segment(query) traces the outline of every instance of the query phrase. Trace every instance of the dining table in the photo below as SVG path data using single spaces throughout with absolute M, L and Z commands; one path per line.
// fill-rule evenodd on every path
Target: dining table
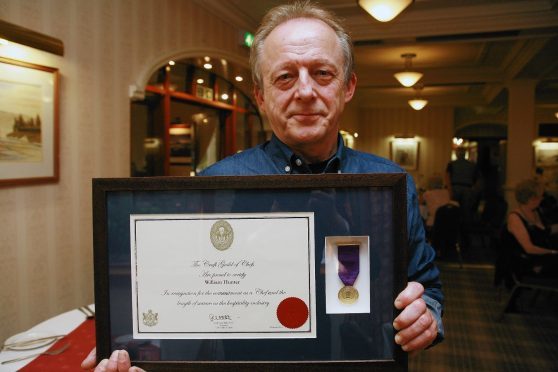
M 36 371 L 81 371 L 80 363 L 89 353 L 95 345 L 95 317 L 88 317 L 78 309 L 73 309 L 50 318 L 34 326 L 28 330 L 13 336 L 4 341 L 0 353 L 0 372 L 17 371 L 27 372 Z M 12 343 L 19 340 L 34 340 L 39 338 L 44 340 L 25 347 L 19 347 Z M 57 350 L 66 347 L 62 352 L 56 355 L 36 355 L 47 351 Z M 26 357 L 32 355 L 36 356 L 12 363 L 2 364 L 1 363 L 14 359 Z M 88 305 L 93 311 L 95 305 Z M 14 345 L 9 347 L 8 343 Z

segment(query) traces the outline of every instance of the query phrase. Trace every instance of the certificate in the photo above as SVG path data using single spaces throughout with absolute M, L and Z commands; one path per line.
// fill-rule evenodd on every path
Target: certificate
M 252 213 L 248 214 L 153 214 L 130 215 L 133 337 L 137 339 L 206 339 L 247 338 L 316 338 L 316 323 L 314 269 L 314 213 Z

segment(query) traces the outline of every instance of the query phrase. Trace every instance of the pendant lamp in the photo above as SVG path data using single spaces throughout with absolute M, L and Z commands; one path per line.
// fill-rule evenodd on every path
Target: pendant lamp
M 413 109 L 418 111 L 423 109 L 428 103 L 428 100 L 421 98 L 421 92 L 423 88 L 422 86 L 415 86 L 414 88 L 416 93 L 415 98 L 408 101 L 409 104 Z
M 373 17 L 377 20 L 383 22 L 388 22 L 395 18 L 398 15 L 414 1 L 412 0 L 358 0 L 358 5 L 360 6 Z
M 417 83 L 421 79 L 423 75 L 422 73 L 410 70 L 412 69 L 412 58 L 416 57 L 416 54 L 412 53 L 405 53 L 400 56 L 405 59 L 405 70 L 401 72 L 395 73 L 394 76 L 400 83 L 402 85 L 406 87 L 410 87 Z

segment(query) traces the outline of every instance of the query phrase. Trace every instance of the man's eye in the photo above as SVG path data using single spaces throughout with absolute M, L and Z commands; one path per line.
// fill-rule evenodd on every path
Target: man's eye
M 293 84 L 294 79 L 293 75 L 290 73 L 284 73 L 277 76 L 274 82 L 276 85 L 282 88 L 286 88 Z
M 320 82 L 324 83 L 328 83 L 329 82 L 333 79 L 334 75 L 331 71 L 327 70 L 318 70 L 314 73 L 315 79 L 316 79 Z

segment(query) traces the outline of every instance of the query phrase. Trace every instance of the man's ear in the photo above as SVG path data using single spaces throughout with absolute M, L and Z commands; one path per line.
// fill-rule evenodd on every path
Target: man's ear
M 348 83 L 345 88 L 345 103 L 348 103 L 353 97 L 355 91 L 357 80 L 356 74 L 353 72 Z
M 253 93 L 260 111 L 260 112 L 264 112 L 264 96 L 263 92 L 258 86 L 254 86 Z

